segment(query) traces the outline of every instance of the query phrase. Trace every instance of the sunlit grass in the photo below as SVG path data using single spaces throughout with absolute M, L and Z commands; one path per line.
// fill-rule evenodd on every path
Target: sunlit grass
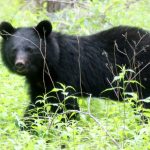
M 150 124 L 139 123 L 140 116 L 134 115 L 133 110 L 129 105 L 129 103 L 122 103 L 94 98 L 91 99 L 90 108 L 92 116 L 97 119 L 99 123 L 96 122 L 92 117 L 87 114 L 80 114 L 80 120 L 70 123 L 66 122 L 66 123 L 59 122 L 59 116 L 55 119 L 54 123 L 49 130 L 48 123 L 37 127 L 38 134 L 36 135 L 29 134 L 28 132 L 20 130 L 17 124 L 22 118 L 25 109 L 29 101 L 28 90 L 27 92 L 28 87 L 25 82 L 24 78 L 11 73 L 6 69 L 0 59 L 0 149 L 4 150 L 6 149 L 13 150 L 26 149 L 24 150 L 37 149 L 59 149 L 64 148 L 69 149 L 84 149 L 88 150 L 111 149 L 123 149 L 128 150 L 132 149 L 137 150 L 145 150 L 150 149 Z M 70 34 L 78 34 L 86 35 L 114 26 L 122 24 L 142 27 L 146 29 L 150 29 L 150 1 L 146 0 L 133 3 L 131 0 L 111 0 L 105 1 L 93 0 L 93 2 L 89 2 L 85 4 L 85 7 L 81 7 L 77 6 L 73 9 L 66 9 L 53 15 L 49 15 L 53 25 L 54 30 L 61 31 Z M 0 12 L 0 21 L 4 20 L 12 22 L 15 26 L 23 26 L 36 25 L 36 23 L 44 19 L 49 19 L 44 12 L 37 12 L 30 8 L 19 3 L 19 1 L 12 1 L 6 0 L 4 1 L 0 1 L 1 8 Z M 87 99 L 80 98 L 79 103 L 80 103 L 82 112 L 88 112 L 89 103 Z

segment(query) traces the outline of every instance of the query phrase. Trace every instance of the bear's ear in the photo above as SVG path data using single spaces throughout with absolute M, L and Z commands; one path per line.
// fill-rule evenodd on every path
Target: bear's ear
M 47 37 L 51 32 L 52 30 L 52 26 L 50 22 L 46 20 L 42 21 L 37 25 L 35 29 L 37 30 L 41 38 Z
M 5 39 L 9 38 L 11 34 L 13 34 L 15 31 L 15 29 L 10 23 L 6 22 L 2 22 L 0 25 L 0 35 Z

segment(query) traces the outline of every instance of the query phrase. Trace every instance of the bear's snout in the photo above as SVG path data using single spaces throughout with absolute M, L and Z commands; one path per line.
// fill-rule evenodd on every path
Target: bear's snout
M 25 72 L 26 68 L 25 70 L 26 66 L 25 68 L 25 62 L 23 60 L 19 60 L 15 62 L 15 66 L 16 70 L 18 73 L 22 73 Z

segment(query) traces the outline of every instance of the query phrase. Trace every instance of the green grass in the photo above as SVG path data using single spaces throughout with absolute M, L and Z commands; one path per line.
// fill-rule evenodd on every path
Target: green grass
M 95 98 L 91 99 L 90 108 L 91 112 L 90 115 L 82 113 L 79 121 L 75 121 L 71 123 L 59 123 L 59 115 L 55 120 L 51 127 L 49 129 L 49 122 L 43 125 L 37 127 L 37 135 L 29 134 L 28 132 L 20 130 L 17 124 L 21 121 L 24 111 L 29 101 L 29 97 L 27 91 L 28 87 L 25 82 L 24 78 L 11 73 L 6 69 L 0 59 L 0 149 L 4 150 L 8 149 L 11 150 L 38 150 L 49 149 L 53 150 L 62 148 L 70 150 L 81 150 L 98 150 L 102 149 L 111 150 L 121 149 L 128 150 L 145 150 L 150 149 L 150 124 L 139 123 L 139 116 L 135 116 L 131 108 L 128 103 L 120 103 L 106 100 L 102 100 Z M 49 15 L 52 22 L 54 30 L 64 32 L 64 33 L 85 35 L 109 28 L 110 27 L 120 25 L 127 25 L 138 26 L 146 29 L 150 29 L 150 1 L 148 0 L 139 1 L 129 0 L 105 0 L 101 1 L 97 0 L 93 0 L 93 3 L 88 1 L 81 7 L 77 6 L 73 9 L 68 9 Z M 34 9 L 34 7 L 25 6 L 22 2 L 5 0 L 6 1 L 0 1 L 1 10 L 0 11 L 0 21 L 9 21 L 16 26 L 27 26 L 36 25 L 40 20 L 49 19 L 45 12 L 39 12 Z M 88 111 L 88 100 L 80 98 L 79 102 L 81 106 L 81 111 L 87 113 Z

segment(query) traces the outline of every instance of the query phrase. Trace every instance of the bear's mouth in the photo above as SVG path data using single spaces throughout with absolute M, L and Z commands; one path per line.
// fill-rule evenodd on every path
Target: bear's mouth
M 27 69 L 23 68 L 25 69 L 22 69 L 16 68 L 16 72 L 19 74 L 23 75 L 27 74 Z

